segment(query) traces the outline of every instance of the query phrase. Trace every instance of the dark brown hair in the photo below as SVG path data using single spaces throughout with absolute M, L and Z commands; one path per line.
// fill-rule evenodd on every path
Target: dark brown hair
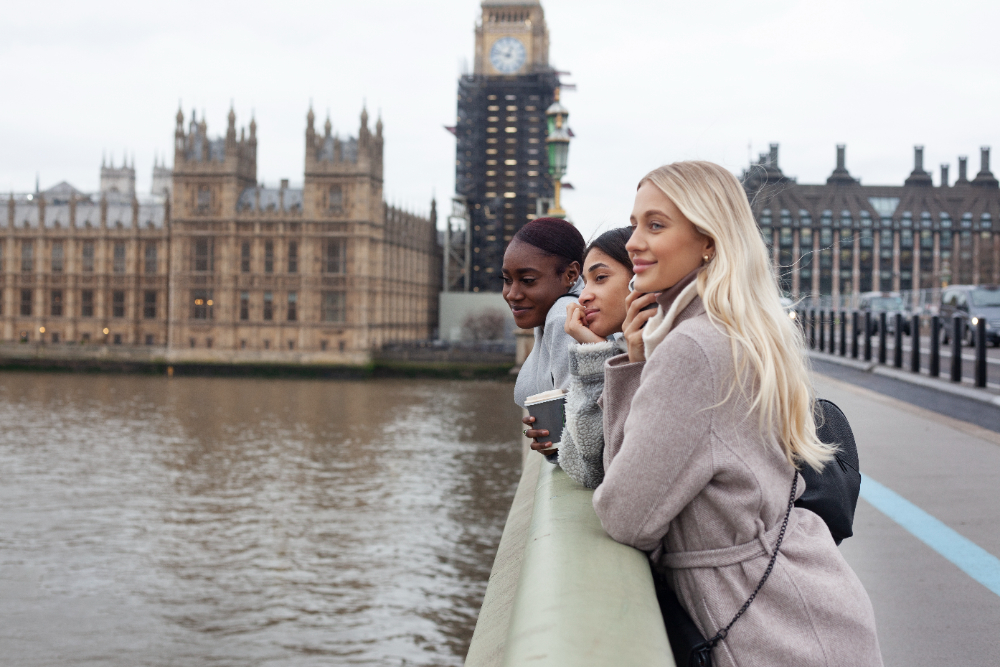
M 605 253 L 612 259 L 632 272 L 633 267 L 626 245 L 632 235 L 633 227 L 627 226 L 608 230 L 592 240 L 585 250 L 584 257 L 595 248 Z

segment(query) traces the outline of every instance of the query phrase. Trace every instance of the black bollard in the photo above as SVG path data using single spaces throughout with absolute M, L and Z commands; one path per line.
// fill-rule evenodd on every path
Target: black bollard
M 956 314 L 953 318 L 952 325 L 951 348 L 951 371 L 950 378 L 952 382 L 961 382 L 962 374 L 962 360 L 961 356 L 962 350 L 962 343 L 964 335 L 964 322 L 961 315 Z
M 976 387 L 985 388 L 987 383 L 986 346 L 986 320 L 981 317 L 975 319 L 976 323 L 975 354 L 975 367 L 974 378 Z
M 831 354 L 835 354 L 836 348 L 836 338 L 835 336 L 837 319 L 835 310 L 831 309 L 829 316 L 829 328 L 828 351 Z
M 816 312 L 814 308 L 810 313 L 809 320 L 810 318 L 809 327 L 809 345 L 810 349 L 816 349 Z
M 930 377 L 939 377 L 940 373 L 940 355 L 941 323 L 939 315 L 933 315 L 931 319 L 929 373 Z
M 921 319 L 918 314 L 914 314 L 910 325 L 911 331 L 911 353 L 910 368 L 911 372 L 919 374 L 921 361 L 920 338 L 920 325 Z
M 846 357 L 847 352 L 846 341 L 846 325 L 847 317 L 846 311 L 840 311 L 840 329 L 839 327 L 840 340 L 839 353 L 841 357 Z
M 894 313 L 894 352 L 893 365 L 897 368 L 902 368 L 903 362 L 903 348 L 902 344 L 903 338 L 903 317 L 901 313 Z
M 886 335 L 887 323 L 887 313 L 883 311 L 879 313 L 878 350 L 878 363 L 882 364 L 886 364 L 887 360 L 887 339 Z
M 867 310 L 864 314 L 864 361 L 869 362 L 872 360 L 872 348 L 871 344 L 872 322 L 871 312 Z
M 856 310 L 852 312 L 852 336 L 851 355 L 853 359 L 857 359 L 859 355 L 859 345 L 858 341 L 859 329 L 859 314 Z
M 820 352 L 825 351 L 825 311 L 820 308 L 818 326 L 819 330 L 819 335 L 818 348 Z

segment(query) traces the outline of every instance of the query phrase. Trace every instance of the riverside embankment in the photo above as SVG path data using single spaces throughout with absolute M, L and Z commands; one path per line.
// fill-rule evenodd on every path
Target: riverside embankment
M 0 369 L 17 370 L 130 373 L 172 375 L 351 378 L 390 377 L 473 379 L 507 379 L 514 364 L 514 353 L 489 346 L 436 346 L 432 344 L 399 346 L 361 353 L 349 353 L 332 358 L 329 354 L 281 351 L 227 351 L 171 349 L 161 346 L 86 344 L 9 343 L 0 343 Z

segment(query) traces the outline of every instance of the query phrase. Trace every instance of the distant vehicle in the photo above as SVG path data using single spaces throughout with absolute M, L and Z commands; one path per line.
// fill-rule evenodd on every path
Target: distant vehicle
M 780 302 L 783 308 L 790 319 L 795 320 L 797 316 L 796 312 L 794 309 L 794 301 L 790 298 L 784 296 L 780 297 Z
M 871 312 L 871 326 L 868 332 L 869 337 L 879 332 L 879 316 L 882 311 L 886 313 L 887 329 L 886 334 L 895 334 L 895 316 L 898 312 L 903 316 L 902 327 L 903 333 L 907 335 L 911 334 L 910 314 L 906 308 L 902 296 L 897 292 L 867 292 L 860 295 L 858 308 L 862 315 L 866 312 Z
M 942 324 L 942 340 L 946 343 L 950 342 L 953 316 L 958 315 L 963 321 L 963 343 L 970 346 L 975 344 L 975 329 L 980 319 L 986 320 L 986 340 L 994 346 L 1000 346 L 1000 286 L 994 285 L 953 285 L 942 290 L 940 313 Z

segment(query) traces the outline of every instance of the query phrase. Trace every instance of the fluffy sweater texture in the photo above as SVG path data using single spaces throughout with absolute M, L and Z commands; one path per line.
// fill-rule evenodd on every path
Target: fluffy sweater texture
M 654 567 L 661 571 L 706 638 L 727 624 L 756 587 L 770 559 L 787 506 L 794 470 L 785 458 L 774 433 L 763 432 L 746 396 L 737 389 L 724 400 L 737 372 L 728 337 L 712 324 L 699 297 L 681 308 L 644 363 L 629 363 L 625 354 L 606 362 L 603 400 L 605 433 L 605 479 L 594 494 L 594 507 L 606 531 L 618 541 L 648 552 Z M 751 606 L 712 653 L 715 664 L 725 667 L 878 666 L 882 664 L 872 607 L 862 584 L 839 552 L 823 519 L 806 509 L 794 508 L 772 573 Z M 661 301 L 663 321 L 672 306 Z M 798 476 L 799 495 L 805 482 Z
M 604 444 L 603 413 L 598 403 L 604 387 L 604 362 L 623 351 L 619 341 L 614 339 L 595 343 L 569 345 L 569 361 L 570 381 L 565 410 L 566 423 L 558 454 L 558 463 L 569 476 L 587 488 L 595 489 L 604 478 L 603 455 Z
M 548 311 L 543 325 L 534 329 L 534 344 L 531 352 L 520 369 L 514 388 L 514 398 L 517 405 L 524 408 L 527 397 L 546 391 L 558 388 L 567 388 L 569 383 L 569 345 L 576 342 L 564 330 L 567 304 L 575 301 L 582 290 L 583 281 L 578 279 L 568 294 L 559 298 Z

